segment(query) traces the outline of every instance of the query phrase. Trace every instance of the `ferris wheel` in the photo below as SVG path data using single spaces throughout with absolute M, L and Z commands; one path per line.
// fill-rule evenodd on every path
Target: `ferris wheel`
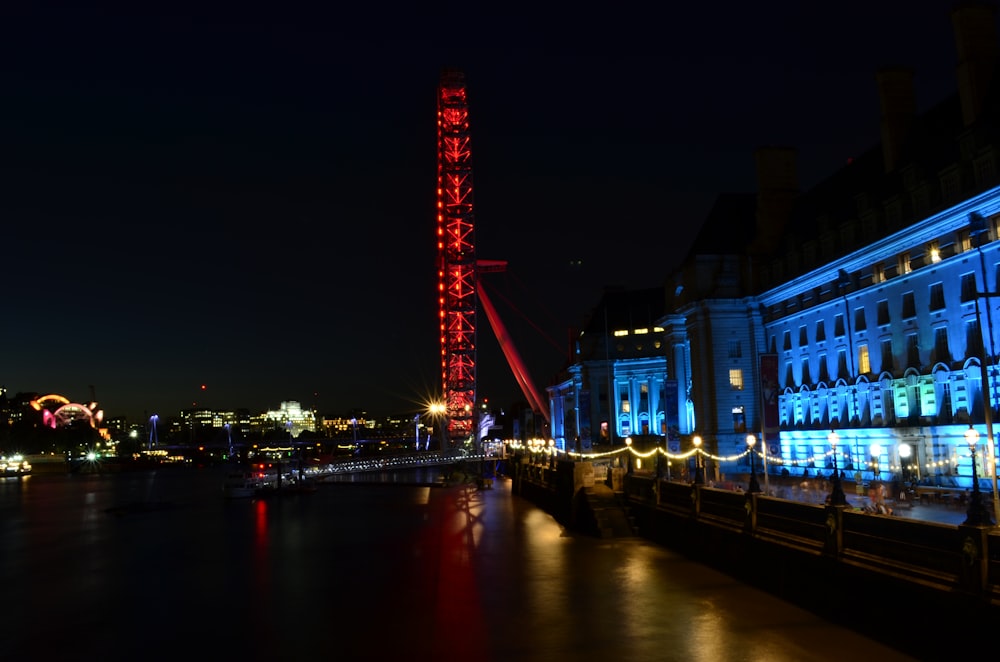
M 442 380 L 447 422 L 447 436 L 452 443 L 469 438 L 473 433 L 476 396 L 477 291 L 472 169 L 468 105 L 464 74 L 455 69 L 444 69 L 438 90 L 438 153 L 437 208 L 439 322 Z

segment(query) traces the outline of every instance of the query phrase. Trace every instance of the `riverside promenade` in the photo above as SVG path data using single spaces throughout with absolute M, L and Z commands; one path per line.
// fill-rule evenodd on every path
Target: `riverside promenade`
M 746 484 L 699 486 L 620 468 L 610 468 L 607 481 L 597 479 L 589 462 L 539 462 L 526 455 L 512 457 L 513 490 L 547 509 L 571 527 L 610 539 L 641 537 L 718 569 L 728 575 L 922 659 L 949 659 L 978 651 L 990 641 L 984 638 L 1000 621 L 1000 532 L 995 526 L 967 524 L 963 508 L 920 502 L 894 516 L 862 512 L 864 496 L 846 493 L 854 484 L 844 483 L 848 505 L 828 506 L 824 486 L 806 486 L 788 481 L 785 486 L 796 491 L 779 498 L 781 484 L 770 483 L 772 495 L 746 492 Z M 969 632 L 969 636 L 948 636 L 954 632 Z

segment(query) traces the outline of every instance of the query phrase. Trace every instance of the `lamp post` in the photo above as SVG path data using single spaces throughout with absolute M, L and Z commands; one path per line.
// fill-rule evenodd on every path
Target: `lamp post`
M 147 450 L 151 450 L 154 445 L 158 444 L 158 436 L 157 429 L 158 419 L 158 415 L 155 414 L 150 417 L 150 433 L 148 446 Z
M 748 487 L 748 492 L 755 493 L 762 492 L 756 476 L 755 469 L 754 453 L 753 448 L 756 442 L 756 437 L 752 434 L 748 434 L 746 437 L 746 441 L 751 468 L 750 477 Z
M 971 456 L 973 488 L 967 512 L 967 517 L 963 524 L 972 526 L 993 525 L 993 519 L 983 504 L 979 484 L 976 461 L 976 445 L 980 434 L 971 425 L 965 433 L 965 438 L 969 446 Z
M 704 484 L 704 476 L 701 453 L 701 447 L 702 441 L 701 437 L 697 435 L 693 437 L 692 442 L 695 448 L 695 455 L 696 463 L 694 483 L 699 485 Z
M 655 471 L 657 490 L 659 482 L 662 478 L 663 473 L 662 468 L 663 455 L 665 455 L 666 437 L 664 437 L 664 451 L 661 455 L 661 452 L 659 440 L 657 440 L 656 444 Z
M 429 406 L 429 413 L 439 431 L 439 437 L 440 451 L 445 451 L 447 447 L 445 440 L 447 431 L 447 405 L 443 402 L 432 402 Z M 428 448 L 430 443 L 430 434 L 428 440 Z
M 627 473 L 631 475 L 633 471 L 632 456 L 631 448 L 632 446 L 632 438 L 628 436 L 625 440 L 626 445 L 627 461 Z
M 834 466 L 834 470 L 832 480 L 832 490 L 830 496 L 830 504 L 836 506 L 843 506 L 847 505 L 847 501 L 846 496 L 843 490 L 839 474 L 839 469 L 837 457 L 837 444 L 839 441 L 839 435 L 832 429 L 828 436 L 828 440 L 831 446 Z
M 1000 493 L 998 489 L 997 467 L 995 463 L 994 436 L 992 424 L 993 412 L 993 406 L 990 394 L 988 369 L 986 363 L 986 346 L 984 342 L 980 348 L 980 365 L 982 380 L 981 390 L 983 401 L 985 429 L 987 435 L 986 450 L 989 460 L 993 465 L 991 470 L 993 495 L 993 507 L 996 518 L 1000 521 Z M 986 220 L 979 212 L 972 212 L 969 216 L 969 235 L 977 238 L 977 249 L 979 254 L 983 279 L 983 292 L 977 291 L 975 301 L 976 325 L 982 334 L 982 327 L 979 301 L 980 297 L 986 297 L 987 317 L 989 328 L 990 353 L 995 359 L 990 296 L 994 294 L 988 291 L 986 287 L 986 265 L 985 258 L 982 248 L 983 238 L 989 239 L 989 232 Z

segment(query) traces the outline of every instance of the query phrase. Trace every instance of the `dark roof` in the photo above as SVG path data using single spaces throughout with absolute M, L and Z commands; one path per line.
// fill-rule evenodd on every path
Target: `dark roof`
M 689 250 L 686 260 L 696 255 L 721 254 L 742 254 L 753 239 L 755 234 L 756 193 L 725 193 L 718 196 Z
M 621 328 L 651 327 L 665 315 L 666 306 L 665 291 L 663 286 L 633 290 L 606 288 L 601 300 L 584 325 L 584 332 L 603 335 L 608 329 Z

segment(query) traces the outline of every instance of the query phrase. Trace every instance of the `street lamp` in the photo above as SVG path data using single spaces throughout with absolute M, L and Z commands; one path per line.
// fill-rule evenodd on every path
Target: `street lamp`
M 836 506 L 843 506 L 847 505 L 847 499 L 842 487 L 839 472 L 839 467 L 837 457 L 837 444 L 839 441 L 839 435 L 832 429 L 828 436 L 828 440 L 831 446 L 834 466 L 834 470 L 832 480 L 832 490 L 830 496 L 830 504 Z
M 439 437 L 440 451 L 445 451 L 447 447 L 446 441 L 447 427 L 447 405 L 443 402 L 431 402 L 428 408 L 428 412 L 432 418 L 439 432 Z M 428 447 L 430 442 L 430 436 L 428 442 Z
M 152 450 L 153 446 L 158 444 L 158 435 L 157 431 L 158 419 L 158 415 L 155 414 L 150 417 L 150 433 L 148 446 L 148 450 Z
M 625 440 L 627 451 L 627 473 L 630 474 L 633 472 L 632 457 L 631 447 L 632 445 L 632 438 L 628 436 Z
M 696 450 L 695 455 L 696 462 L 695 477 L 694 483 L 699 485 L 704 484 L 704 475 L 702 463 L 701 448 L 702 441 L 701 437 L 697 435 L 693 437 L 692 442 Z
M 898 450 L 900 458 L 900 462 L 904 480 L 908 482 L 914 482 L 919 479 L 919 475 L 914 477 L 914 466 L 919 470 L 919 466 L 911 462 L 912 449 L 908 443 L 901 443 Z
M 872 460 L 873 480 L 879 480 L 880 476 L 880 458 L 882 449 L 880 444 L 876 443 L 871 445 L 870 450 Z
M 748 454 L 750 458 L 751 470 L 748 488 L 748 492 L 755 493 L 762 492 L 758 482 L 755 471 L 754 453 L 753 448 L 756 442 L 756 437 L 752 434 L 748 434 L 746 437 L 746 442 L 748 449 Z
M 993 519 L 983 504 L 979 484 L 976 461 L 976 446 L 980 434 L 970 425 L 969 429 L 964 433 L 971 455 L 973 490 L 971 495 L 967 512 L 967 517 L 963 524 L 972 526 L 993 525 Z

